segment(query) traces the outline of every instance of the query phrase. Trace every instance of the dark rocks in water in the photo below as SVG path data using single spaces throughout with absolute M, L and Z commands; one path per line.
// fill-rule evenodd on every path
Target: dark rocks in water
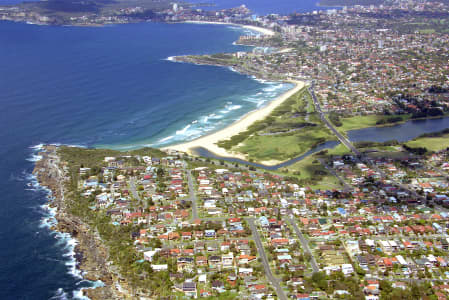
M 77 240 L 77 244 L 74 249 L 77 268 L 83 272 L 83 278 L 92 281 L 102 281 L 105 286 L 82 290 L 83 294 L 94 300 L 97 299 L 117 299 L 132 298 L 128 295 L 124 295 L 116 289 L 115 283 L 120 275 L 114 273 L 108 266 L 108 250 L 102 242 L 94 230 L 93 230 L 78 217 L 69 213 L 65 202 L 64 193 L 66 176 L 60 165 L 61 163 L 57 153 L 57 146 L 45 146 L 43 151 L 38 154 L 43 158 L 36 163 L 33 172 L 41 185 L 51 189 L 50 206 L 57 208 L 56 218 L 57 224 L 51 227 L 51 230 L 67 233 Z

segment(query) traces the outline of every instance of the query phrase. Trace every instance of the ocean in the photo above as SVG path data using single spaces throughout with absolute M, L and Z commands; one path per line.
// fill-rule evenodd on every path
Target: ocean
M 37 185 L 31 174 L 40 143 L 53 143 L 122 149 L 141 147 L 145 145 L 160 146 L 188 140 L 223 127 L 289 89 L 292 85 L 273 82 L 262 82 L 225 68 L 170 62 L 170 56 L 246 50 L 250 48 L 232 44 L 245 31 L 241 28 L 215 25 L 142 23 L 91 28 L 40 26 L 8 22 L 0 22 L 0 150 L 0 190 L 3 207 L 0 211 L 0 299 L 66 299 L 79 298 L 81 288 L 99 284 L 83 281 L 75 266 L 73 248 L 75 241 L 68 236 L 51 232 L 49 228 L 54 221 L 46 204 L 48 192 Z

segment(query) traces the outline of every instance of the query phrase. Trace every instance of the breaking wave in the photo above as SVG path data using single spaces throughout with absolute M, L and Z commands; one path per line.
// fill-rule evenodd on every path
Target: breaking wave
M 61 261 L 64 263 L 67 268 L 67 273 L 74 277 L 78 281 L 77 285 L 83 285 L 78 290 L 74 290 L 71 296 L 62 288 L 58 288 L 50 299 L 89 299 L 83 295 L 82 289 L 93 288 L 103 284 L 101 281 L 97 282 L 88 281 L 83 279 L 83 272 L 77 268 L 77 264 L 75 249 L 78 241 L 69 234 L 51 230 L 58 223 L 56 218 L 57 212 L 57 208 L 52 206 L 49 202 L 52 200 L 52 192 L 47 188 L 39 184 L 35 174 L 23 174 L 14 178 L 16 181 L 24 181 L 26 184 L 26 189 L 35 192 L 45 192 L 48 202 L 39 206 L 39 209 L 42 215 L 39 225 L 39 229 L 43 229 L 56 239 L 55 246 L 62 250 L 62 260 L 54 258 L 48 258 L 48 260 Z M 43 158 L 36 154 L 43 150 L 43 144 L 38 144 L 40 145 L 31 146 L 32 152 L 27 160 L 30 161 L 37 161 Z M 67 146 L 80 147 L 84 147 L 79 145 L 69 145 Z
M 264 85 L 255 94 L 249 95 L 245 95 L 231 101 L 227 101 L 224 105 L 207 114 L 203 114 L 198 116 L 187 124 L 184 124 L 171 132 L 165 137 L 159 139 L 151 145 L 158 147 L 189 141 L 219 130 L 229 125 L 240 118 L 247 113 L 255 109 L 262 107 L 286 91 L 292 88 L 292 84 L 273 82 L 257 79 L 256 80 Z

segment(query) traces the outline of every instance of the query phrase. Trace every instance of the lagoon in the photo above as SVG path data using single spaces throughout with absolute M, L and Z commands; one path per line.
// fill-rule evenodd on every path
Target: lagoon
M 392 140 L 403 142 L 411 140 L 423 134 L 428 133 L 437 132 L 449 128 L 449 117 L 443 118 L 419 120 L 411 120 L 404 123 L 391 126 L 379 127 L 373 127 L 354 130 L 349 131 L 347 135 L 351 142 L 360 142 L 364 141 L 379 142 L 384 142 Z M 332 148 L 340 143 L 336 141 L 329 141 L 324 143 L 323 143 L 303 154 L 294 158 L 273 166 L 268 166 L 235 158 L 223 157 L 218 156 L 203 148 L 194 149 L 198 155 L 210 158 L 219 159 L 230 162 L 243 164 L 269 170 L 276 170 L 285 167 L 287 167 L 319 151 Z

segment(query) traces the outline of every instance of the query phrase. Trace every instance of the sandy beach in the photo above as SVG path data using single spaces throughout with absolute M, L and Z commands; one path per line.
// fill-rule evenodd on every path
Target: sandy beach
M 245 115 L 239 120 L 233 123 L 227 127 L 221 130 L 185 143 L 169 146 L 161 149 L 163 150 L 172 149 L 186 153 L 193 154 L 192 149 L 202 147 L 219 156 L 226 157 L 236 157 L 244 160 L 247 158 L 242 154 L 229 151 L 216 145 L 218 141 L 225 140 L 245 130 L 252 124 L 257 121 L 265 119 L 272 111 L 286 100 L 305 86 L 305 83 L 300 81 L 290 81 L 295 84 L 295 87 L 284 93 L 260 109 L 252 111 Z M 263 163 L 270 163 L 274 165 L 277 161 L 265 162 Z
M 271 36 L 275 35 L 275 32 L 272 30 L 266 28 L 248 25 L 237 24 L 233 23 L 218 22 L 200 21 L 186 21 L 183 23 L 202 24 L 209 24 L 224 25 L 228 25 L 241 27 L 247 29 L 261 33 L 262 35 L 266 35 Z

